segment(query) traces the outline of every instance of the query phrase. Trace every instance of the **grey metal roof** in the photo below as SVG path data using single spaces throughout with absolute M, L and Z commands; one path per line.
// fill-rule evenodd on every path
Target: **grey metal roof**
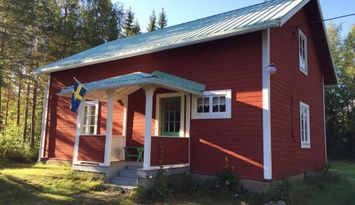
M 160 30 L 146 33 L 136 36 L 128 38 L 115 40 L 87 50 L 77 54 L 42 67 L 35 70 L 34 73 L 47 73 L 69 69 L 89 65 L 136 56 L 159 51 L 190 45 L 213 40 L 252 32 L 269 28 L 281 26 L 310 0 L 272 0 L 258 4 L 224 13 L 181 24 L 173 26 Z
M 205 88 L 205 85 L 192 81 L 159 71 L 156 71 L 150 74 L 139 72 L 132 73 L 110 78 L 87 83 L 84 83 L 84 87 L 90 91 L 86 93 L 90 96 L 91 94 L 100 95 L 100 93 L 110 89 L 114 90 L 121 95 L 127 95 L 131 93 L 145 85 L 153 85 L 179 91 L 187 92 L 192 94 L 201 95 Z M 73 90 L 73 85 L 62 89 L 57 95 L 64 96 L 70 96 Z M 91 96 L 94 98 L 99 98 L 101 97 L 95 96 Z M 104 98 L 107 96 L 103 93 Z M 94 92 L 98 90 L 99 92 Z

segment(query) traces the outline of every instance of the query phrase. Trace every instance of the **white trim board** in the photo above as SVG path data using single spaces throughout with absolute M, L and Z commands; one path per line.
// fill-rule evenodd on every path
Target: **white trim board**
M 48 105 L 50 89 L 51 76 L 49 74 L 48 79 L 48 80 L 45 92 L 43 108 L 42 124 L 41 131 L 41 135 L 39 151 L 38 161 L 40 161 L 43 157 L 44 159 L 44 154 L 45 140 L 47 129 L 48 110 L 49 104 Z
M 263 155 L 264 175 L 264 179 L 271 180 L 272 178 L 272 156 L 271 133 L 271 122 L 270 99 L 270 74 L 268 68 L 270 64 L 270 30 L 269 29 L 262 31 L 262 103 L 263 111 L 262 115 L 263 127 Z

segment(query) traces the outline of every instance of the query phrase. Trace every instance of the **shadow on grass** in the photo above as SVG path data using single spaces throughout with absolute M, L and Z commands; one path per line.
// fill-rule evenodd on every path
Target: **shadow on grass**
M 12 176 L 4 175 L 0 175 L 0 200 L 1 204 L 49 204 L 113 204 L 113 201 L 107 201 L 104 199 L 93 198 L 88 194 L 85 193 L 85 192 L 73 195 L 69 195 L 56 192 L 52 191 L 46 191 L 44 186 L 38 185 L 34 185 L 29 183 L 24 180 Z

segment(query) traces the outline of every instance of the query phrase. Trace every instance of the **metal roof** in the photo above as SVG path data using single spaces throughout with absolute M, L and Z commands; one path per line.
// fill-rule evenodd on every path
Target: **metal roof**
M 37 69 L 33 72 L 37 74 L 42 73 L 49 73 L 89 65 L 116 60 L 145 54 L 199 43 L 252 32 L 269 28 L 281 26 L 307 3 L 310 0 L 273 0 L 243 8 L 220 14 L 177 25 L 160 30 L 146 33 L 128 38 L 120 39 L 105 43 L 77 54 Z
M 153 85 L 174 90 L 193 94 L 197 95 L 201 95 L 205 89 L 205 85 L 192 81 L 159 71 L 156 71 L 150 74 L 139 72 L 132 73 L 110 78 L 87 83 L 83 84 L 86 89 L 90 91 L 87 95 L 92 98 L 106 98 L 105 90 L 113 90 L 120 95 L 127 95 L 137 90 L 145 85 Z M 73 85 L 62 89 L 57 95 L 64 96 L 70 96 L 73 90 Z

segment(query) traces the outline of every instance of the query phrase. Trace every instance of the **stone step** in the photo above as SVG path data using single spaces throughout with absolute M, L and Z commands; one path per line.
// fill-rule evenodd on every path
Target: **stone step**
M 143 168 L 141 166 L 129 165 L 125 168 L 129 170 L 137 170 Z
M 115 177 L 111 179 L 111 183 L 114 184 L 121 186 L 130 186 L 137 187 L 138 183 L 138 180 L 136 179 L 121 177 Z
M 123 177 L 136 179 L 138 178 L 137 171 L 138 170 L 123 169 L 124 170 L 120 170 L 118 173 L 118 176 Z

